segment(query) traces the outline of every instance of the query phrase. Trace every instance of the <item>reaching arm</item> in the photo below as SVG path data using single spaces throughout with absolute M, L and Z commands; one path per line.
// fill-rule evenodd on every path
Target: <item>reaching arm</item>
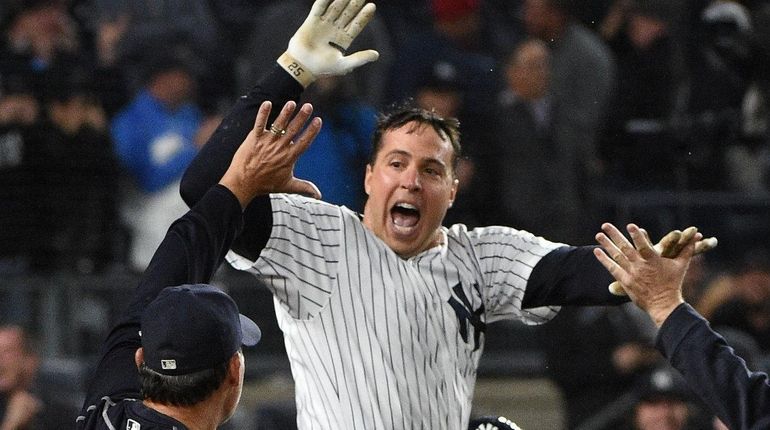
M 258 108 L 263 101 L 268 100 L 279 106 L 290 100 L 298 100 L 303 87 L 282 69 L 276 65 L 247 95 L 239 98 L 207 143 L 201 150 L 189 166 L 182 179 L 180 191 L 183 199 L 191 208 L 203 196 L 208 188 L 217 183 L 228 167 L 236 151 L 252 129 Z M 244 227 L 242 233 L 233 244 L 233 249 L 240 254 L 255 261 L 268 239 L 272 226 L 272 213 L 269 199 L 266 195 L 255 198 L 244 210 Z M 275 113 L 269 121 L 274 120 Z
M 290 40 L 287 50 L 278 60 L 278 65 L 272 70 L 246 95 L 239 99 L 185 173 L 181 187 L 182 197 L 189 206 L 194 205 L 212 184 L 216 183 L 225 171 L 232 157 L 249 132 L 260 103 L 267 100 L 279 107 L 289 100 L 297 101 L 303 89 L 309 85 L 318 77 L 324 75 L 343 75 L 360 66 L 378 58 L 378 52 L 371 50 L 360 51 L 346 56 L 343 53 L 373 17 L 376 5 L 359 0 L 347 2 L 335 0 L 316 0 L 307 18 Z M 244 231 L 234 244 L 233 249 L 240 254 L 255 261 L 268 239 L 272 225 L 272 215 L 269 199 L 264 196 L 255 199 L 244 211 L 245 226 Z M 274 124 L 273 117 L 265 124 Z
M 751 429 L 756 430 L 770 428 L 770 381 L 767 374 L 760 372 L 753 372 L 748 369 L 744 360 L 736 355 L 734 351 L 723 338 L 709 327 L 708 322 L 689 305 L 684 303 L 676 308 L 663 323 L 657 337 L 657 348 L 685 378 L 694 391 L 698 393 L 707 406 L 731 429 Z
M 241 207 L 233 194 L 224 186 L 217 186 L 208 191 L 191 210 L 172 225 L 153 258 L 137 288 L 127 312 L 121 321 L 110 333 L 103 347 L 102 355 L 88 388 L 82 416 L 85 416 L 87 407 L 98 403 L 103 396 L 112 396 L 122 398 L 136 398 L 140 396 L 134 353 L 141 345 L 139 333 L 141 311 L 164 287 L 189 283 L 207 282 L 221 262 L 232 241 L 242 226 Z
M 593 247 L 573 247 L 569 246 L 555 249 L 543 257 L 534 267 L 528 281 L 521 308 L 531 308 L 550 305 L 597 305 L 620 304 L 628 301 L 628 298 L 611 295 L 605 286 L 613 279 L 605 268 L 593 257 Z
M 523 308 L 530 308 L 547 305 L 611 305 L 624 303 L 629 301 L 623 288 L 593 256 L 595 247 L 562 247 L 554 250 L 541 259 L 532 272 L 522 304 Z M 670 259 L 676 258 L 698 232 L 693 226 L 683 231 L 675 230 L 665 235 L 653 248 L 660 256 Z M 699 254 L 713 249 L 717 244 L 716 238 L 703 239 L 699 235 L 695 243 L 694 253 Z M 609 294 L 600 287 L 609 283 Z M 649 240 L 645 230 L 639 230 Z
M 642 230 L 632 224 L 627 227 L 633 242 L 633 246 L 612 224 L 604 224 L 597 238 L 603 249 L 595 252 L 597 259 L 613 274 L 636 305 L 643 309 L 660 328 L 656 346 L 671 363 L 686 379 L 694 392 L 698 393 L 707 406 L 731 429 L 766 429 L 770 423 L 770 385 L 767 374 L 749 371 L 744 362 L 694 309 L 683 301 L 681 290 L 684 277 L 698 241 L 703 237 L 696 231 L 692 232 L 681 253 L 674 258 L 664 258 L 655 250 Z
M 310 194 L 318 193 L 313 184 L 293 178 L 293 164 L 320 131 L 321 121 L 315 117 L 300 134 L 312 112 L 312 106 L 306 104 L 294 115 L 296 104 L 288 101 L 275 120 L 286 129 L 286 134 L 276 134 L 265 129 L 271 110 L 271 103 L 265 102 L 260 105 L 254 126 L 232 157 L 232 161 L 218 184 L 210 188 L 188 213 L 173 223 L 150 263 L 134 294 L 125 316 L 109 335 L 104 346 L 104 351 L 89 388 L 82 416 L 104 396 L 119 398 L 135 398 L 139 396 L 139 388 L 133 356 L 141 341 L 138 333 L 143 310 L 165 287 L 193 283 L 207 283 L 220 264 L 242 226 L 242 211 L 255 197 L 272 192 L 294 192 Z

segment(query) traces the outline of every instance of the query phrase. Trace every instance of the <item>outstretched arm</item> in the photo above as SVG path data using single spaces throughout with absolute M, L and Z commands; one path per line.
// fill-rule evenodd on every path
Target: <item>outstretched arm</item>
M 522 304 L 523 309 L 551 305 L 612 305 L 624 303 L 629 300 L 619 281 L 613 279 L 609 272 L 594 259 L 594 247 L 590 246 L 557 248 L 542 258 L 533 269 Z M 665 235 L 653 248 L 661 257 L 676 258 L 691 240 L 697 231 L 693 226 L 683 231 L 675 230 Z M 717 244 L 717 240 L 713 237 L 706 239 L 699 237 L 695 244 L 694 254 L 699 254 L 713 249 Z M 649 242 L 649 237 L 645 231 L 641 231 Z M 603 288 L 610 282 L 608 289 Z
M 660 329 L 657 339 L 657 348 L 686 379 L 694 392 L 698 393 L 711 410 L 731 429 L 762 429 L 770 426 L 770 385 L 766 373 L 749 371 L 745 363 L 690 305 L 684 302 L 681 291 L 682 282 L 698 241 L 701 237 L 700 233 L 692 232 L 681 253 L 676 258 L 664 258 L 654 250 L 643 230 L 632 224 L 627 227 L 633 242 L 632 245 L 617 228 L 610 224 L 603 224 L 602 231 L 596 237 L 605 252 L 596 249 L 595 256 L 621 284 L 628 295 L 638 306 L 647 312 Z
M 105 396 L 116 398 L 135 398 L 140 395 L 133 352 L 142 344 L 138 333 L 143 310 L 165 287 L 193 283 L 207 283 L 221 263 L 242 226 L 242 210 L 257 196 L 272 192 L 299 192 L 313 195 L 316 191 L 312 184 L 292 177 L 294 162 L 313 140 L 321 128 L 320 118 L 313 118 L 302 133 L 298 134 L 312 113 L 312 106 L 306 104 L 294 115 L 297 106 L 293 101 L 286 104 L 276 119 L 276 123 L 285 124 L 286 134 L 277 134 L 265 129 L 271 109 L 270 102 L 263 102 L 259 109 L 254 126 L 237 150 L 228 168 L 217 185 L 212 186 L 188 213 L 173 223 L 146 270 L 120 323 L 111 331 L 104 345 L 102 356 L 89 386 L 82 416 L 84 420 L 89 407 L 96 404 Z
M 215 184 L 222 176 L 239 146 L 249 133 L 259 106 L 263 101 L 270 101 L 277 107 L 290 100 L 297 101 L 303 89 L 312 83 L 319 76 L 345 74 L 362 65 L 377 59 L 378 53 L 372 50 L 361 51 L 348 55 L 343 53 L 373 17 L 375 5 L 364 0 L 316 0 L 307 18 L 291 39 L 285 53 L 279 58 L 275 67 L 265 75 L 249 93 L 238 100 L 209 140 L 191 164 L 183 177 L 180 191 L 185 202 L 191 207 L 201 198 L 211 185 Z M 244 212 L 245 228 L 233 245 L 235 252 L 255 261 L 267 241 L 272 225 L 272 214 L 269 200 L 266 196 L 254 199 Z M 273 124 L 274 118 L 270 118 L 266 124 Z

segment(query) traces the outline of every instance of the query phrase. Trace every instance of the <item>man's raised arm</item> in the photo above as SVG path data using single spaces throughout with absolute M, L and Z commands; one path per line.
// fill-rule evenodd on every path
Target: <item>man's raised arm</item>
M 672 258 L 665 258 L 656 251 L 642 229 L 630 223 L 628 230 L 633 242 L 629 242 L 617 228 L 610 224 L 603 224 L 602 231 L 595 237 L 604 250 L 596 249 L 595 256 L 621 284 L 626 293 L 641 309 L 645 310 L 660 329 L 655 346 L 683 376 L 693 390 L 719 419 L 731 429 L 757 430 L 770 428 L 770 381 L 766 373 L 749 371 L 743 358 L 738 357 L 722 337 L 711 329 L 707 321 L 683 300 L 681 288 L 688 265 L 696 249 L 696 243 L 703 237 L 692 227 L 681 233 L 688 238 L 680 254 Z
M 271 101 L 274 106 L 283 106 L 286 101 L 292 100 L 297 101 L 303 89 L 310 85 L 317 77 L 325 75 L 343 75 L 362 65 L 378 59 L 378 52 L 371 50 L 359 51 L 346 56 L 344 52 L 373 17 L 376 6 L 363 0 L 316 0 L 307 18 L 290 40 L 286 52 L 280 56 L 275 67 L 267 72 L 246 95 L 239 98 L 212 136 L 193 161 L 183 176 L 180 192 L 185 202 L 192 207 L 223 175 L 236 151 L 251 130 L 258 108 L 263 101 Z M 269 199 L 265 196 L 256 198 L 244 212 L 244 230 L 234 245 L 236 252 L 255 260 L 267 241 L 272 225 L 272 215 Z M 268 127 L 275 122 L 275 113 L 267 121 Z

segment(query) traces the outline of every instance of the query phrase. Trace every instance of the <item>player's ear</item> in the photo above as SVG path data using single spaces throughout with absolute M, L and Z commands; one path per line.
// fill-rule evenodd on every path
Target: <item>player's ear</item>
M 451 208 L 455 199 L 459 184 L 459 180 L 455 178 L 456 179 L 453 179 L 452 187 L 451 187 L 449 200 L 448 207 L 450 207 Z
M 228 371 L 226 379 L 230 385 L 240 385 L 242 380 L 245 369 L 243 357 L 242 353 L 236 352 L 231 358 L 228 364 Z
M 370 163 L 366 165 L 365 179 L 364 181 L 365 191 L 368 196 L 370 193 L 371 185 L 370 185 L 372 174 L 372 166 Z
M 138 369 L 143 362 L 144 362 L 144 359 L 143 348 L 141 347 L 136 350 L 135 355 L 135 363 L 137 367 Z

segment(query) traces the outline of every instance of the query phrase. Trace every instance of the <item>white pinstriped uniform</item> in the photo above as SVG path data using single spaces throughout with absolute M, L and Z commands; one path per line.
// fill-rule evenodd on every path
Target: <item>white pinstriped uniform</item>
M 517 319 L 533 325 L 551 319 L 559 308 L 520 309 L 529 273 L 540 258 L 559 245 L 507 227 L 488 227 L 469 231 L 461 224 L 445 230 L 443 244 L 406 260 L 399 257 L 362 224 L 358 215 L 347 209 L 294 195 L 272 194 L 273 222 L 272 236 L 255 264 L 231 252 L 227 260 L 237 269 L 248 270 L 262 278 L 273 292 L 279 324 L 283 331 L 295 383 L 299 429 L 464 429 L 469 419 L 477 369 L 485 338 L 476 327 L 504 318 Z

